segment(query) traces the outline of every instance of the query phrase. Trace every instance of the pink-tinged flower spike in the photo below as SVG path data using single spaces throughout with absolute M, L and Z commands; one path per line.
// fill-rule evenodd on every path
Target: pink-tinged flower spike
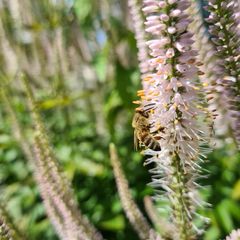
M 33 153 L 30 143 L 28 142 L 24 133 L 22 130 L 23 128 L 17 118 L 16 114 L 10 101 L 9 94 L 9 92 L 5 89 L 1 89 L 2 91 L 2 96 L 5 103 L 5 106 L 10 118 L 13 135 L 21 147 L 23 152 L 24 153 L 26 158 L 33 169 L 38 169 L 34 171 L 35 180 L 37 181 L 41 194 L 45 206 L 46 212 L 57 233 L 61 240 L 62 239 L 66 239 L 66 230 L 63 225 L 61 217 L 60 217 L 51 201 L 51 199 L 49 199 L 49 195 L 44 189 L 42 186 L 42 179 L 43 175 L 39 173 L 39 168 L 35 166 L 36 162 L 38 162 L 37 156 Z
M 35 127 L 35 136 L 34 140 L 35 160 L 34 168 L 37 182 L 40 187 L 41 194 L 43 199 L 46 204 L 46 210 L 49 210 L 48 214 L 52 216 L 53 223 L 60 236 L 67 236 L 66 239 L 77 240 L 101 240 L 103 239 L 101 235 L 79 211 L 69 180 L 64 175 L 56 158 L 53 150 L 50 145 L 47 132 L 44 124 L 38 111 L 33 92 L 27 80 L 24 75 L 22 79 L 25 87 L 31 113 Z M 53 208 L 49 209 L 47 204 L 50 202 L 53 204 Z M 63 225 L 65 229 L 59 232 L 60 225 Z
M 214 122 L 214 133 L 218 136 L 226 136 L 228 132 L 231 127 L 231 122 L 229 117 L 227 113 L 228 109 L 226 102 L 226 98 L 220 93 L 224 90 L 222 85 L 221 87 L 222 77 L 224 70 L 220 59 L 216 56 L 213 43 L 209 40 L 209 34 L 207 33 L 207 29 L 204 25 L 204 20 L 201 12 L 201 8 L 200 4 L 196 1 L 191 1 L 191 6 L 188 10 L 189 14 L 192 20 L 192 22 L 189 27 L 190 31 L 195 35 L 193 36 L 194 42 L 193 46 L 198 52 L 197 60 L 202 63 L 199 67 L 204 73 L 203 75 L 199 75 L 199 78 L 203 86 L 205 96 L 207 101 L 208 111 L 210 119 L 208 120 Z
M 203 143 L 206 143 L 204 131 L 200 130 L 197 119 L 202 115 L 201 109 L 197 107 L 199 103 L 197 95 L 199 88 L 195 86 L 198 75 L 203 73 L 197 68 L 196 58 L 197 52 L 192 49 L 192 33 L 188 32 L 188 27 L 191 21 L 188 16 L 186 11 L 190 5 L 190 2 L 186 0 L 167 0 L 163 1 L 151 0 L 144 0 L 143 12 L 146 14 L 146 31 L 152 37 L 147 43 L 149 47 L 151 58 L 149 62 L 154 69 L 153 73 L 148 75 L 144 80 L 148 83 L 148 88 L 139 94 L 142 97 L 140 109 L 148 115 L 150 133 L 155 140 L 161 145 L 161 150 L 149 149 L 145 150 L 145 155 L 150 156 L 146 163 L 154 162 L 156 166 L 153 170 L 153 186 L 161 187 L 166 194 L 167 199 L 164 200 L 170 203 L 171 207 L 171 216 L 177 230 L 175 239 L 186 240 L 195 239 L 196 235 L 203 232 L 194 225 L 194 218 L 196 214 L 196 207 L 203 205 L 199 199 L 197 189 L 197 185 L 194 181 L 198 175 L 199 166 L 197 161 L 205 159 L 204 151 L 207 151 L 199 146 Z
M 236 229 L 238 230 L 233 230 L 230 235 L 226 237 L 226 240 L 240 240 L 240 229 Z
M 12 221 L 5 208 L 1 203 L 0 206 L 0 239 L 3 240 L 22 240 L 25 239 L 21 236 L 23 236 L 12 222 Z
M 117 152 L 114 144 L 110 144 L 110 155 L 111 163 L 113 167 L 114 174 L 118 190 L 121 202 L 126 215 L 130 222 L 133 227 L 137 233 L 140 239 L 144 240 L 148 239 L 149 240 L 160 240 L 162 239 L 150 226 L 140 210 L 134 201 L 129 188 L 127 179 L 126 178 L 122 169 L 120 161 L 118 158 Z
M 143 17 L 141 11 L 138 1 L 139 0 L 128 0 L 128 4 L 130 8 L 130 12 L 132 17 L 135 35 L 136 43 L 137 41 L 138 54 L 139 66 L 141 74 L 141 77 L 144 78 L 146 74 L 150 71 L 149 67 L 148 58 L 149 60 L 148 52 L 146 44 L 146 35 L 144 29 L 143 21 Z
M 223 1 L 219 0 L 210 0 L 207 8 L 210 14 L 207 20 L 210 24 L 209 31 L 211 35 L 211 39 L 215 47 L 216 54 L 222 61 L 222 65 L 224 70 L 222 78 L 223 78 L 222 83 L 227 101 L 230 114 L 232 118 L 232 127 L 234 131 L 235 137 L 240 147 L 240 64 L 239 60 L 240 56 L 240 43 L 239 36 L 238 23 L 237 16 L 234 9 L 238 9 L 238 2 L 230 0 Z
M 46 168 L 46 156 L 44 156 L 44 150 L 41 145 L 40 138 L 36 135 L 34 145 L 36 157 L 36 169 L 37 167 L 36 176 L 37 182 L 40 189 L 41 195 L 44 201 L 45 207 L 49 216 L 50 216 L 53 224 L 59 235 L 64 239 L 83 240 L 94 239 L 99 240 L 94 230 L 89 223 L 77 208 L 70 207 L 69 205 L 62 196 L 62 194 L 56 187 L 49 173 L 52 170 Z M 51 203 L 51 209 L 48 208 Z M 74 201 L 73 197 L 71 201 Z M 62 229 L 59 228 L 62 227 Z
M 163 239 L 174 239 L 175 234 L 176 230 L 172 224 L 164 220 L 157 210 L 157 206 L 155 206 L 151 197 L 149 196 L 145 196 L 144 199 L 144 206 L 147 214 L 150 219 L 158 231 L 163 237 Z

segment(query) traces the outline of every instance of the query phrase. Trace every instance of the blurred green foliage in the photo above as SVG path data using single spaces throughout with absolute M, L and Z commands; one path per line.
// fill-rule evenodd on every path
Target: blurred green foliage
M 143 196 L 148 195 L 153 195 L 153 189 L 147 185 L 151 181 L 148 166 L 144 168 L 142 156 L 133 150 L 133 133 L 131 122 L 134 110 L 132 102 L 136 97 L 136 92 L 140 86 L 140 79 L 136 60 L 137 51 L 133 34 L 129 27 L 127 5 L 126 1 L 113 1 L 75 0 L 71 6 L 62 8 L 51 4 L 46 0 L 33 6 L 32 14 L 36 16 L 36 21 L 29 25 L 23 26 L 25 30 L 38 34 L 47 29 L 51 36 L 55 34 L 55 29 L 59 26 L 63 27 L 64 39 L 64 44 L 75 44 L 79 35 L 74 33 L 79 31 L 90 49 L 77 49 L 76 55 L 80 60 L 75 63 L 73 58 L 69 60 L 69 70 L 67 74 L 55 69 L 53 75 L 44 74 L 46 65 L 41 68 L 41 76 L 40 80 L 32 78 L 39 105 L 48 128 L 54 150 L 67 176 L 71 179 L 80 208 L 103 234 L 106 239 L 113 240 L 138 239 L 136 234 L 132 229 L 124 214 L 119 200 L 109 159 L 108 146 L 111 141 L 115 141 L 127 177 L 134 196 L 141 209 L 143 209 Z M 32 176 L 32 168 L 26 160 L 18 144 L 11 133 L 12 122 L 10 121 L 4 108 L 4 103 L 0 101 L 0 172 L 1 196 L 6 201 L 8 210 L 19 227 L 26 230 L 26 236 L 30 239 L 57 239 L 44 210 L 37 187 Z M 208 161 L 203 166 L 208 172 L 208 177 L 199 181 L 203 184 L 202 196 L 213 206 L 201 211 L 212 220 L 204 239 L 209 240 L 221 239 L 233 229 L 240 227 L 240 156 L 232 145 L 222 141 L 224 145 L 208 155 Z M 32 140 L 32 129 L 26 101 L 22 92 L 16 85 L 15 79 L 6 72 L 6 68 L 1 68 L 1 83 L 5 82 L 7 77 L 12 84 L 11 100 L 17 115 L 29 140 Z M 14 45 L 19 45 L 14 34 L 16 30 L 7 13 L 3 16 L 5 31 L 11 41 L 15 40 Z M 25 43 L 21 46 L 27 51 L 33 51 L 31 44 Z M 72 71 L 78 73 L 75 80 Z M 1 64 L 5 58 L 1 55 Z

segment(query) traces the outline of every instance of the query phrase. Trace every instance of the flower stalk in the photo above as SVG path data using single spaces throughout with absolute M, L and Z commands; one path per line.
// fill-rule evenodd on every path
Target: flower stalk
M 18 142 L 25 156 L 31 165 L 33 164 L 33 153 L 32 153 L 30 144 L 29 144 L 23 131 L 23 127 L 19 121 L 15 112 L 11 101 L 10 100 L 8 88 L 7 86 L 3 86 L 5 87 L 1 87 L 1 96 L 4 102 L 4 105 L 8 114 L 11 125 L 12 134 L 17 142 Z
M 2 204 L 0 206 L 0 239 L 3 240 L 13 240 L 11 239 L 18 240 L 23 240 L 23 238 L 21 234 L 14 224 L 12 222 L 10 217 Z
M 26 78 L 22 77 L 28 98 L 29 105 L 35 127 L 34 149 L 35 155 L 35 171 L 36 179 L 40 188 L 40 192 L 44 201 L 47 210 L 59 235 L 62 239 L 81 240 L 101 240 L 102 236 L 90 223 L 82 214 L 77 205 L 72 188 L 70 183 L 61 170 L 50 144 L 48 137 L 48 135 L 38 110 L 32 90 Z
M 231 122 L 227 114 L 228 110 L 228 106 L 226 104 L 226 98 L 221 93 L 223 90 L 222 81 L 222 77 L 224 70 L 220 58 L 216 56 L 214 46 L 207 31 L 202 14 L 202 10 L 199 2 L 195 0 L 192 0 L 190 8 L 188 10 L 190 16 L 192 20 L 192 22 L 189 27 L 189 28 L 194 35 L 193 37 L 194 41 L 193 46 L 198 52 L 197 58 L 202 64 L 199 69 L 205 74 L 199 76 L 200 81 L 203 86 L 204 92 L 203 90 L 204 96 L 207 102 L 209 121 L 211 126 L 211 122 L 215 124 L 213 125 L 214 133 L 218 136 L 222 136 L 231 133 Z
M 176 229 L 174 227 L 172 224 L 164 220 L 159 214 L 157 210 L 157 209 L 156 205 L 155 207 L 153 201 L 150 196 L 146 196 L 144 199 L 144 204 L 147 214 L 151 221 L 154 225 L 156 229 L 160 232 L 164 239 L 173 239 L 175 234 Z
M 147 43 L 151 57 L 149 63 L 153 70 L 153 72 L 144 78 L 145 86 L 144 91 L 139 92 L 141 99 L 140 110 L 147 113 L 149 124 L 149 131 L 153 138 L 158 141 L 161 147 L 161 151 L 156 151 L 153 149 L 146 149 L 144 154 L 151 157 L 147 159 L 146 163 L 154 162 L 156 166 L 152 171 L 153 175 L 153 186 L 161 187 L 164 191 L 172 209 L 171 216 L 177 230 L 177 235 L 176 239 L 185 240 L 194 239 L 196 235 L 203 233 L 195 225 L 193 221 L 196 215 L 196 206 L 203 206 L 198 196 L 195 180 L 198 175 L 199 166 L 198 159 L 204 160 L 206 149 L 199 146 L 206 143 L 204 132 L 207 128 L 202 131 L 198 123 L 199 116 L 204 117 L 198 98 L 199 86 L 195 83 L 198 76 L 204 73 L 197 67 L 201 64 L 196 60 L 197 52 L 192 49 L 193 39 L 193 34 L 189 32 L 188 27 L 191 22 L 187 13 L 190 3 L 189 1 L 185 0 L 178 1 L 174 0 L 163 1 L 149 0 L 144 1 L 143 11 L 146 15 L 145 30 L 150 39 Z
M 240 145 L 240 117 L 239 113 L 240 109 L 240 68 L 239 59 L 240 55 L 239 24 L 239 15 L 235 12 L 239 7 L 238 2 L 230 0 L 225 1 L 217 0 L 210 0 L 207 8 L 210 14 L 207 20 L 209 24 L 209 31 L 211 35 L 211 40 L 214 45 L 216 54 L 221 60 L 221 64 L 223 69 L 221 85 L 224 87 L 222 92 L 227 101 L 229 111 L 229 114 L 232 119 L 232 128 L 235 135 L 236 140 Z
M 133 23 L 134 30 L 135 34 L 135 38 L 137 43 L 138 53 L 139 66 L 141 74 L 141 76 L 143 79 L 150 70 L 150 67 L 148 62 L 149 58 L 148 51 L 146 44 L 147 37 L 146 34 L 144 30 L 143 17 L 141 11 L 140 5 L 138 0 L 128 0 L 128 4 L 130 8 L 130 11 Z
M 26 158 L 31 165 L 33 169 L 39 169 L 39 165 L 37 168 L 36 166 L 37 162 L 39 163 L 41 162 L 37 160 L 39 156 L 32 151 L 32 147 L 30 143 L 28 141 L 23 131 L 22 132 L 23 127 L 19 121 L 14 110 L 11 102 L 10 101 L 9 94 L 7 90 L 2 88 L 2 97 L 4 101 L 7 112 L 8 112 L 9 118 L 11 122 L 12 132 L 14 137 L 21 147 L 22 150 Z M 58 235 L 61 239 L 66 239 L 66 230 L 63 224 L 63 220 L 61 216 L 57 210 L 56 211 L 56 207 L 52 201 L 49 197 L 51 194 L 50 195 L 46 192 L 46 188 L 42 186 L 42 176 L 39 172 L 35 170 L 34 172 L 34 176 L 40 190 L 41 196 L 42 196 L 46 212 Z
M 114 174 L 119 194 L 123 208 L 130 222 L 137 233 L 140 239 L 144 240 L 148 239 L 151 240 L 155 240 L 157 236 L 157 234 L 150 226 L 140 210 L 137 206 L 133 199 L 131 194 L 130 191 L 127 180 L 123 172 L 120 161 L 118 158 L 116 150 L 114 144 L 110 144 L 110 155 L 111 163 L 113 167 Z M 158 240 L 161 240 L 160 236 L 158 236 Z

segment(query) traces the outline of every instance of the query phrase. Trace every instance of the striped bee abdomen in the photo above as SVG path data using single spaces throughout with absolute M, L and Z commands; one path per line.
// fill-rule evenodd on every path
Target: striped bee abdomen
M 161 149 L 161 147 L 159 141 L 161 138 L 158 137 L 158 139 L 154 137 L 153 133 L 150 132 L 150 125 L 148 119 L 148 114 L 145 112 L 137 111 L 134 116 L 132 123 L 133 129 L 134 127 L 134 143 L 135 149 L 139 149 L 138 148 L 143 146 L 147 148 L 149 148 L 156 151 L 160 151 Z M 165 129 L 159 128 L 158 132 L 159 131 L 163 131 Z
M 140 134 L 139 138 L 140 140 L 144 145 L 145 146 L 153 150 L 160 151 L 161 149 L 159 142 L 155 139 L 154 138 L 149 132 L 150 131 L 144 131 Z

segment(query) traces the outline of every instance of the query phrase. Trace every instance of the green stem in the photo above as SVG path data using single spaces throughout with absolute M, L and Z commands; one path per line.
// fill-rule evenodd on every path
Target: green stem
M 171 187 L 174 192 L 175 193 L 173 197 L 174 197 L 175 206 L 172 207 L 175 211 L 175 215 L 177 226 L 179 230 L 180 234 L 180 240 L 187 240 L 191 239 L 191 237 L 192 233 L 190 232 L 192 229 L 191 222 L 191 218 L 187 212 L 188 210 L 190 213 L 189 206 L 189 200 L 187 196 L 187 194 L 188 190 L 186 186 L 187 180 L 187 176 L 184 172 L 181 160 L 178 154 L 176 152 L 173 156 L 172 166 L 175 170 Z

